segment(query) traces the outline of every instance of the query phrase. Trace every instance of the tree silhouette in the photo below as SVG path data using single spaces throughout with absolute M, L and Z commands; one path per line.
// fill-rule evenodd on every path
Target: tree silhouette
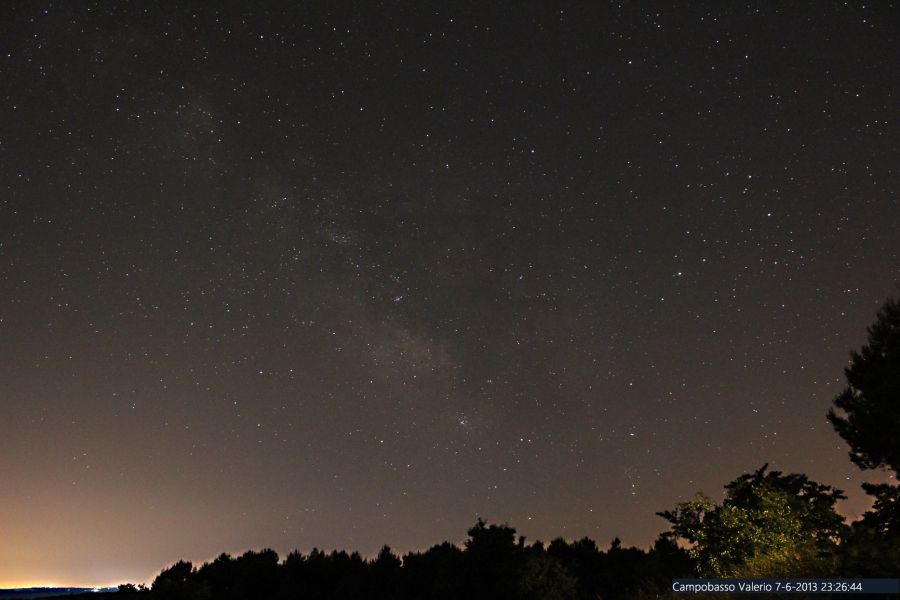
M 187 561 L 179 561 L 171 567 L 161 572 L 154 581 L 151 588 L 153 599 L 170 600 L 206 600 L 212 597 L 208 588 L 200 583 L 195 577 L 196 573 L 193 568 L 192 563 Z
M 466 578 L 470 586 L 468 593 L 469 597 L 490 599 L 497 598 L 517 598 L 517 583 L 521 570 L 524 566 L 524 558 L 521 547 L 516 544 L 516 530 L 506 525 L 487 525 L 485 521 L 478 519 L 477 524 L 468 530 L 469 539 L 465 542 Z
M 871 515 L 855 524 L 849 535 L 833 507 L 841 492 L 797 474 L 785 475 L 764 467 L 727 484 L 725 499 L 720 505 L 703 496 L 661 514 L 671 522 L 673 530 L 660 536 L 649 551 L 623 545 L 616 537 L 604 553 L 590 538 L 569 542 L 559 537 L 546 546 L 539 541 L 528 545 L 509 525 L 491 525 L 480 519 L 470 530 L 464 548 L 445 542 L 424 552 L 410 552 L 401 559 L 385 545 L 375 558 L 365 560 L 356 552 L 312 550 L 307 556 L 295 550 L 281 563 L 273 550 L 250 551 L 234 559 L 226 553 L 196 569 L 182 560 L 158 575 L 147 598 L 167 600 L 436 600 L 466 599 L 549 600 L 641 600 L 670 596 L 672 579 L 693 574 L 753 577 L 820 576 L 894 576 L 900 566 L 900 544 L 884 534 Z M 679 537 L 691 545 L 687 551 L 678 544 Z M 143 594 L 126 587 L 126 596 Z
M 386 600 L 397 597 L 399 591 L 402 562 L 391 550 L 389 546 L 384 545 L 371 565 L 371 598 L 375 600 Z
M 828 418 L 837 432 L 850 445 L 850 459 L 862 469 L 890 468 L 900 477 L 900 305 L 896 300 L 888 299 L 878 313 L 876 322 L 868 328 L 868 342 L 859 352 L 851 352 L 851 364 L 844 370 L 848 385 L 833 401 L 835 407 L 843 412 L 844 417 L 833 408 L 828 412 Z
M 423 553 L 410 553 L 404 556 L 402 568 L 405 597 L 439 600 L 451 600 L 463 597 L 463 584 L 464 552 L 459 548 L 447 541 L 431 548 Z
M 875 498 L 873 509 L 865 513 L 862 519 L 853 523 L 849 532 L 839 550 L 841 569 L 840 575 L 851 577 L 880 577 L 895 576 L 900 570 L 900 514 L 900 487 L 896 486 L 866 484 L 864 489 Z
M 834 406 L 828 413 L 828 418 L 837 432 L 850 446 L 850 459 L 862 469 L 889 469 L 900 477 L 900 305 L 895 299 L 888 299 L 879 311 L 875 323 L 868 328 L 867 344 L 858 352 L 851 352 L 851 363 L 845 370 L 848 386 L 833 400 Z M 865 483 L 861 486 L 874 500 L 873 508 L 854 524 L 841 549 L 841 562 L 846 574 L 875 576 L 900 573 L 900 486 Z
M 519 590 L 523 598 L 530 600 L 573 600 L 576 596 L 577 580 L 560 560 L 545 553 L 542 548 L 533 547 L 533 551 L 526 552 L 526 559 L 519 577 Z

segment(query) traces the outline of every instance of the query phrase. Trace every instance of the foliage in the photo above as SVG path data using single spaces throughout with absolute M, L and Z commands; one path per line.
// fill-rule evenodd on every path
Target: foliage
M 622 547 L 617 539 L 605 553 L 589 538 L 570 543 L 560 539 L 554 540 L 547 548 L 540 542 L 528 544 L 509 525 L 496 525 L 480 520 L 468 532 L 469 536 L 462 548 L 445 542 L 426 551 L 410 553 L 400 558 L 385 545 L 374 559 L 364 560 L 359 554 L 340 551 L 324 552 L 315 548 L 307 555 L 294 551 L 280 563 L 275 551 L 248 552 L 237 558 L 224 554 L 196 569 L 190 563 L 181 561 L 159 574 L 153 585 L 152 597 L 168 600 L 234 600 L 250 598 L 262 600 L 399 600 L 486 599 L 535 600 L 624 599 L 638 597 L 656 597 L 668 588 L 672 576 L 689 575 L 690 564 L 686 553 L 669 540 L 660 539 L 651 551 Z
M 864 514 L 861 519 L 853 523 L 839 551 L 840 575 L 851 577 L 893 577 L 900 573 L 900 487 L 883 484 L 864 484 L 863 488 L 875 499 L 872 509 Z
M 860 351 L 851 353 L 851 364 L 844 370 L 848 385 L 834 400 L 834 406 L 842 412 L 843 416 L 833 409 L 829 411 L 828 418 L 838 433 L 850 446 L 850 459 L 863 469 L 889 468 L 900 476 L 900 303 L 890 298 L 878 313 L 876 322 L 868 328 L 868 342 Z
M 185 561 L 179 561 L 171 567 L 163 571 L 154 581 L 151 590 L 154 599 L 169 600 L 206 600 L 211 598 L 209 588 L 196 578 L 192 563 Z
M 693 501 L 679 503 L 673 511 L 657 513 L 670 522 L 672 535 L 690 544 L 689 552 L 699 574 L 713 576 L 782 576 L 827 574 L 831 566 L 829 559 L 846 528 L 835 509 L 836 501 L 844 497 L 841 491 L 809 480 L 805 475 L 795 474 L 784 475 L 777 471 L 766 472 L 767 465 L 751 474 L 745 474 L 725 486 L 726 496 L 721 506 L 700 493 Z
M 569 600 L 575 598 L 577 581 L 560 560 L 539 551 L 527 557 L 519 578 L 518 586 L 521 597 L 531 600 Z
M 900 487 L 886 484 L 874 484 L 866 483 L 861 487 L 874 498 L 874 504 L 871 510 L 865 513 L 861 523 L 879 534 L 886 536 L 900 537 Z
M 307 555 L 294 551 L 281 563 L 275 551 L 248 552 L 237 558 L 224 554 L 195 570 L 190 562 L 180 561 L 155 578 L 150 596 L 164 600 L 326 600 L 448 600 L 453 599 L 570 600 L 669 598 L 672 578 L 692 575 L 746 577 L 838 576 L 853 577 L 894 577 L 900 570 L 900 486 L 863 484 L 874 500 L 874 508 L 848 528 L 834 506 L 844 496 L 840 490 L 810 480 L 804 475 L 768 471 L 766 466 L 726 484 L 724 500 L 720 503 L 700 493 L 695 499 L 677 504 L 673 510 L 657 513 L 670 522 L 670 531 L 663 533 L 649 551 L 623 547 L 617 537 L 604 552 L 589 538 L 571 542 L 556 538 L 546 547 L 540 541 L 527 545 L 512 527 L 477 521 L 462 548 L 446 542 L 422 552 L 411 552 L 400 558 L 385 545 L 374 559 L 367 560 L 354 552 L 313 550 Z M 879 312 L 877 321 L 869 330 L 868 341 L 846 370 L 848 386 L 836 399 L 827 417 L 851 448 L 851 460 L 863 469 L 889 468 L 900 475 L 900 304 L 890 299 Z M 134 586 L 122 585 L 122 592 L 133 593 Z

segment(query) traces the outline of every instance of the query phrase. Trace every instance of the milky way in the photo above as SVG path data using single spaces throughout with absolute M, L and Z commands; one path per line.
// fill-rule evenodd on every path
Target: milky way
M 478 516 L 511 524 L 530 539 L 589 537 L 647 546 L 666 524 L 653 514 L 702 490 L 716 497 L 725 482 L 766 462 L 848 490 L 847 515 L 865 509 L 860 476 L 824 415 L 843 382 L 842 367 L 900 278 L 896 9 L 892 3 L 690 3 L 680 8 L 608 3 L 578 8 L 543 2 L 518 6 L 340 3 L 183 3 L 9 2 L 0 9 L 0 585 L 144 581 L 179 557 L 197 561 L 250 548 L 349 548 L 371 555 L 385 542 L 400 552 L 460 538 Z

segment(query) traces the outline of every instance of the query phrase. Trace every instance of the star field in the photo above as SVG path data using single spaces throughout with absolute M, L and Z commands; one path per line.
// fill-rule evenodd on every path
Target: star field
M 694 2 L 682 7 L 628 3 L 506 5 L 403 3 L 182 3 L 12 2 L 0 9 L 0 402 L 0 587 L 30 583 L 96 584 L 149 578 L 177 557 L 200 560 L 253 547 L 354 549 L 372 555 L 385 543 L 402 552 L 461 537 L 478 516 L 512 524 L 530 539 L 585 536 L 647 546 L 666 525 L 654 513 L 766 463 L 846 489 L 848 516 L 865 509 L 860 476 L 825 417 L 852 347 L 860 346 L 877 309 L 900 281 L 896 7 L 892 2 L 795 4 Z

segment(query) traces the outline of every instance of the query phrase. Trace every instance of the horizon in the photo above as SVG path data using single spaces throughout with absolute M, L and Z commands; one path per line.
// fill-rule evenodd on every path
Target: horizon
M 223 553 L 235 558 L 246 552 L 257 552 L 268 549 L 274 549 L 278 554 L 280 564 L 291 552 L 300 552 L 306 556 L 315 549 L 326 553 L 337 552 L 358 553 L 365 561 L 373 560 L 379 552 L 362 553 L 350 548 L 321 548 L 311 547 L 304 549 L 297 547 L 283 550 L 264 545 L 237 550 L 220 552 L 205 558 L 180 556 L 163 565 L 146 579 L 124 579 L 115 583 L 109 583 L 101 585 L 85 584 L 8 585 L 0 578 L 0 590 L 9 590 L 39 588 L 74 588 L 83 589 L 114 588 L 121 584 L 131 583 L 137 585 L 141 584 L 150 587 L 154 579 L 159 573 L 179 560 L 185 560 L 192 563 L 195 567 L 212 562 Z M 455 540 L 446 540 L 436 541 L 423 547 L 411 549 L 396 548 L 387 544 L 402 560 L 408 554 L 424 552 L 436 545 L 447 542 L 461 548 L 464 546 L 465 537 Z M 623 547 L 636 547 L 646 551 L 652 546 L 652 542 L 643 545 L 630 543 L 620 536 L 614 536 L 621 540 Z M 860 519 L 863 510 L 856 514 L 848 515 L 841 513 L 847 523 Z M 881 477 L 868 477 L 871 482 L 886 482 L 894 480 L 891 476 L 885 475 Z M 537 542 L 548 543 L 554 539 L 531 539 L 526 536 L 526 545 L 531 545 Z M 606 542 L 595 540 L 600 550 L 607 550 L 612 540 Z M 576 536 L 562 539 L 570 543 L 589 536 Z M 838 502 L 837 506 L 839 514 L 841 506 L 849 503 L 849 499 Z M 514 523 L 503 523 L 517 529 L 518 535 L 523 534 Z M 870 501 L 864 510 L 871 509 Z
M 20 1 L 0 5 L 0 73 L 7 90 L 0 103 L 0 383 L 1 563 L 8 582 L 148 580 L 179 558 L 261 549 L 342 548 L 371 556 L 384 544 L 401 552 L 462 537 L 478 516 L 513 526 L 529 540 L 581 539 L 647 548 L 671 524 L 655 515 L 704 492 L 718 499 L 725 483 L 764 464 L 845 490 L 839 510 L 857 517 L 872 504 L 861 483 L 894 479 L 858 468 L 827 413 L 847 385 L 843 372 L 886 299 L 900 295 L 896 93 L 897 5 L 737 4 L 703 0 L 679 7 L 602 3 L 558 7 L 547 3 L 384 6 L 357 2 L 181 3 L 173 7 Z

